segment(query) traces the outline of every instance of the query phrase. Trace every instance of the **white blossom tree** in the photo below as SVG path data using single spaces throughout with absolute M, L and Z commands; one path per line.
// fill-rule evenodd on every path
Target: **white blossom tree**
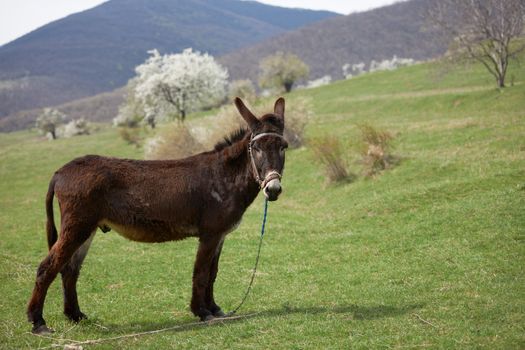
M 66 124 L 59 130 L 61 137 L 68 138 L 75 136 L 84 135 L 90 135 L 90 127 L 88 122 L 83 118 L 82 118 L 72 120 Z
M 415 64 L 415 60 L 410 58 L 398 58 L 395 54 L 391 60 L 387 59 L 382 61 L 378 61 L 372 60 L 370 63 L 369 72 L 379 71 L 390 70 L 394 70 L 400 67 L 409 66 Z
M 117 127 L 135 128 L 139 127 L 140 123 L 143 121 L 149 123 L 153 129 L 155 125 L 153 117 L 152 125 L 148 122 L 151 120 L 144 118 L 144 106 L 137 99 L 135 95 L 135 90 L 137 82 L 137 78 L 133 78 L 128 81 L 126 86 L 125 101 L 119 108 L 117 116 L 113 120 L 113 125 Z
M 363 62 L 359 62 L 361 63 L 353 64 L 347 63 L 342 66 L 343 74 L 345 78 L 345 79 L 349 79 L 355 76 L 358 76 L 364 73 L 366 73 L 365 67 L 365 63 Z
M 136 67 L 136 78 L 134 92 L 135 98 L 144 109 L 144 120 L 156 119 L 161 117 L 183 121 L 189 111 L 197 110 L 215 105 L 223 100 L 226 95 L 228 72 L 214 60 L 212 56 L 195 51 L 190 48 L 178 54 L 162 55 L 156 50 L 150 51 L 151 55 L 144 63 Z
M 41 133 L 45 135 L 49 134 L 53 140 L 57 138 L 57 133 L 56 133 L 58 125 L 62 123 L 65 119 L 65 115 L 57 109 L 51 108 L 44 108 L 42 112 L 36 120 L 36 127 Z

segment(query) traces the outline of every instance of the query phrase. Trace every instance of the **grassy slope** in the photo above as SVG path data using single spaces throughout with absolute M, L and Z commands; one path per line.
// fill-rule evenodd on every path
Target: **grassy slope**
M 360 179 L 353 184 L 325 187 L 321 170 L 314 164 L 307 148 L 289 152 L 282 199 L 270 205 L 268 231 L 255 287 L 241 313 L 260 313 L 246 320 L 221 325 L 186 328 L 180 331 L 103 344 L 94 348 L 136 347 L 141 348 L 417 348 L 525 348 L 525 214 L 525 86 L 522 79 L 500 93 L 479 67 L 451 71 L 438 79 L 438 70 L 429 65 L 420 65 L 392 72 L 381 72 L 288 96 L 289 105 L 298 96 L 312 96 L 316 114 L 307 131 L 312 136 L 330 132 L 352 142 L 358 136 L 354 123 L 366 121 L 397 134 L 396 153 L 403 158 L 401 165 L 373 180 Z M 128 242 L 113 233 L 97 235 L 79 281 L 80 304 L 91 319 L 73 328 L 62 316 L 60 283 L 55 282 L 49 291 L 45 312 L 48 323 L 57 330 L 56 336 L 71 339 L 91 339 L 174 326 L 195 321 L 188 309 L 195 241 L 150 245 Z M 23 316 L 38 264 L 45 254 L 43 201 L 51 172 L 69 159 L 89 152 L 140 158 L 140 152 L 127 146 L 110 130 L 91 136 L 53 142 L 39 140 L 27 132 L 0 136 L 0 227 L 0 347 L 17 348 L 45 346 L 54 342 L 27 334 L 30 327 Z M 217 300 L 228 310 L 240 300 L 253 263 L 262 205 L 260 198 L 248 211 L 242 224 L 226 241 L 216 288 Z M 521 78 L 525 76 L 524 68 L 510 73 Z

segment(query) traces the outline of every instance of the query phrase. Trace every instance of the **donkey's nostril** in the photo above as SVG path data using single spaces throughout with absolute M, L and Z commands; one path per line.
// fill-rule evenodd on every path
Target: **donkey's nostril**
M 270 181 L 264 189 L 264 193 L 267 198 L 271 201 L 272 201 L 276 200 L 279 195 L 282 191 L 281 184 L 280 186 L 280 181 L 277 179 L 273 179 L 275 180 Z

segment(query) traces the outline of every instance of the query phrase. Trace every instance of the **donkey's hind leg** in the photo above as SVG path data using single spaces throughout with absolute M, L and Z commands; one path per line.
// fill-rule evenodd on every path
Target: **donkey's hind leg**
M 214 257 L 213 257 L 210 269 L 210 274 L 207 288 L 206 289 L 205 299 L 208 310 L 216 317 L 223 317 L 226 315 L 216 303 L 214 299 L 214 294 L 213 289 L 214 283 L 216 279 L 218 270 L 218 266 L 224 240 L 222 240 L 217 247 Z
M 38 334 L 49 333 L 53 331 L 47 327 L 43 316 L 43 311 L 44 303 L 48 288 L 58 274 L 80 246 L 89 238 L 89 233 L 92 232 L 92 228 L 85 234 L 78 230 L 62 225 L 67 228 L 63 229 L 59 239 L 50 250 L 47 256 L 38 267 L 35 285 L 33 291 L 31 298 L 29 302 L 27 312 L 28 320 L 33 323 L 32 332 Z
M 64 313 L 71 321 L 78 322 L 82 319 L 88 318 L 81 312 L 79 307 L 76 286 L 82 264 L 92 242 L 95 232 L 93 232 L 90 236 L 76 251 L 61 271 L 64 300 Z

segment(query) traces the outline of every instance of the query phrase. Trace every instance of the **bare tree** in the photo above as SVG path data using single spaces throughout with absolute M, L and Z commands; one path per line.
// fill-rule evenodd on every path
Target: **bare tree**
M 496 80 L 498 87 L 505 87 L 505 78 L 510 60 L 525 48 L 525 41 L 515 40 L 524 33 L 525 0 L 436 0 L 428 12 L 429 21 L 445 34 L 449 40 L 454 40 L 450 50 L 455 56 L 462 55 L 481 62 L 484 66 Z

